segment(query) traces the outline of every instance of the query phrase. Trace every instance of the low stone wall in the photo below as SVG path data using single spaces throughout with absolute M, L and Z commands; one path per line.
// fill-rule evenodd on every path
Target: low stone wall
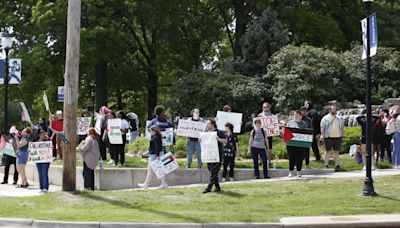
M 137 188 L 139 183 L 144 182 L 147 173 L 147 169 L 143 168 L 108 168 L 104 169 L 95 169 L 95 188 L 99 190 L 116 190 Z M 210 175 L 208 169 L 179 169 L 167 175 L 167 181 L 170 186 L 188 185 L 191 184 L 208 183 Z M 50 165 L 49 178 L 50 184 L 58 185 L 62 185 L 62 173 L 63 171 L 62 166 Z M 236 169 L 234 174 L 235 180 L 248 180 L 252 179 L 254 175 L 252 169 Z M 32 163 L 28 163 L 26 168 L 27 178 L 35 182 L 39 182 L 36 165 Z M 312 175 L 332 173 L 333 169 L 312 169 L 310 170 L 304 170 L 303 174 L 308 175 Z M 287 176 L 288 172 L 286 169 L 278 169 L 276 170 L 269 170 L 269 175 L 273 178 Z M 77 189 L 83 189 L 82 167 L 77 167 L 76 171 Z M 154 177 L 149 186 L 158 186 L 161 182 Z M 13 174 L 13 168 L 11 168 L 9 173 Z M 1 167 L 0 172 L 3 172 L 4 167 Z M 263 173 L 261 169 L 259 173 Z M 220 178 L 222 174 L 220 171 Z

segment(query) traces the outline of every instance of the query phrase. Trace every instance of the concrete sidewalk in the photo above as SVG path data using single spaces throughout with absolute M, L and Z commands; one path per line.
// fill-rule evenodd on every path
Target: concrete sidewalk
M 394 214 L 390 215 L 364 215 L 342 216 L 328 216 L 306 217 L 287 217 L 283 218 L 277 223 L 134 223 L 112 222 L 72 222 L 50 221 L 24 219 L 4 218 L 0 218 L 0 227 L 41 227 L 52 228 L 56 227 L 61 228 L 85 228 L 89 227 L 98 228 L 109 228 L 113 227 L 120 228 L 171 228 L 175 227 L 190 228 L 228 228 L 232 227 L 237 228 L 259 228 L 263 227 L 270 228 L 283 228 L 287 227 L 296 228 L 306 228 L 310 227 L 317 228 L 333 227 L 337 228 L 360 227 L 400 227 L 400 214 Z
M 26 188 L 17 188 L 17 185 L 12 185 L 10 180 L 12 180 L 12 176 L 9 176 L 9 184 L 0 184 L 0 198 L 3 197 L 23 197 L 38 196 L 45 193 L 40 193 L 39 184 L 31 181 L 29 181 L 30 186 Z M 49 187 L 49 192 L 61 191 L 61 186 L 51 185 Z M 3 177 L 3 174 L 0 174 L 1 177 Z

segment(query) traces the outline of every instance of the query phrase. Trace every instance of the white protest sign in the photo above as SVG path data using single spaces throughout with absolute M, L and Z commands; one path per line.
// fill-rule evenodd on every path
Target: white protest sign
M 14 157 L 16 157 L 16 155 L 13 147 L 11 143 L 9 143 L 5 140 L 3 136 L 1 136 L 0 141 L 0 154 L 7 155 Z
M 267 136 L 279 136 L 279 124 L 277 116 L 273 115 L 269 116 L 256 118 L 261 120 L 262 127 L 266 130 L 267 134 Z M 254 122 L 255 119 L 253 121 L 253 125 L 254 123 Z
M 78 117 L 77 120 L 77 134 L 80 135 L 86 135 L 87 133 L 87 131 L 90 127 L 90 119 L 92 118 L 88 117 Z
M 150 163 L 151 167 L 156 175 L 158 179 L 160 179 L 166 175 L 163 163 L 159 160 L 155 160 L 151 162 Z
M 173 145 L 174 135 L 173 128 L 166 128 L 165 131 L 163 131 L 161 132 L 163 137 L 162 141 L 162 145 L 165 146 L 169 146 Z
M 220 162 L 219 156 L 219 152 L 218 143 L 216 139 L 217 135 L 217 132 L 202 132 L 199 137 L 201 148 L 201 158 L 202 162 L 207 163 L 216 163 Z
M 201 121 L 196 121 L 180 119 L 178 124 L 177 133 L 178 136 L 188 137 L 195 138 L 199 138 L 201 132 L 204 132 L 206 129 L 206 123 L 205 123 Z
M 53 146 L 52 141 L 45 141 L 41 142 L 30 142 L 29 145 L 28 150 L 30 154 L 29 156 L 29 160 L 36 163 L 45 163 L 53 161 Z
M 108 134 L 109 140 L 111 144 L 123 144 L 122 138 L 121 125 L 121 119 L 117 118 L 115 119 L 108 119 Z
M 101 135 L 102 120 L 102 116 L 98 113 L 96 111 L 95 116 L 96 121 L 95 124 L 95 130 L 98 135 Z
M 227 112 L 219 111 L 217 112 L 216 121 L 217 125 L 219 130 L 225 131 L 225 124 L 228 122 L 234 125 L 234 133 L 240 133 L 241 129 L 242 118 L 243 114 L 241 113 Z
M 43 99 L 45 106 L 46 111 L 49 111 L 49 104 L 47 96 L 45 92 L 44 91 Z
M 23 117 L 24 121 L 29 122 L 31 122 L 31 120 L 27 109 L 24 103 L 22 102 L 20 102 L 20 105 L 23 111 Z
M 149 129 L 149 127 L 152 127 L 150 126 L 149 126 L 151 122 L 151 120 L 147 120 L 146 122 L 146 126 L 147 126 L 145 130 L 145 137 L 149 139 L 151 139 L 151 133 Z

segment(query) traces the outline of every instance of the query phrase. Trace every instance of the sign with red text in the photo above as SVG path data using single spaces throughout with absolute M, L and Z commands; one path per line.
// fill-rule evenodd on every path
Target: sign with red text
M 270 115 L 272 116 L 260 117 L 256 118 L 261 120 L 262 127 L 266 130 L 267 134 L 267 136 L 279 136 L 279 126 L 278 119 L 276 115 Z M 254 124 L 254 119 L 253 122 Z

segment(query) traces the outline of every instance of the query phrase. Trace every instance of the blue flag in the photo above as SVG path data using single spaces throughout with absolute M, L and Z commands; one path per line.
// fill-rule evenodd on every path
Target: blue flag
M 376 13 L 373 14 L 368 17 L 370 25 L 369 31 L 370 45 L 370 57 L 371 57 L 377 54 L 378 39 L 377 20 Z M 367 55 L 367 20 L 365 17 L 362 21 L 361 19 L 362 34 L 363 46 L 362 59 L 366 59 Z
M 5 62 L 4 60 L 0 60 L 0 83 L 3 83 L 4 81 L 4 66 Z

